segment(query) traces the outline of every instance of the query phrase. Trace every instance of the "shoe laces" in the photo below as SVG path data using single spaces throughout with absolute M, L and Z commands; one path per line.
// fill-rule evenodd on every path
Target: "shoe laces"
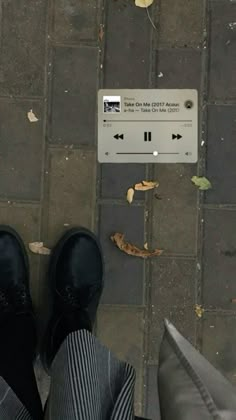
M 21 307 L 27 305 L 31 300 L 30 295 L 28 289 L 23 283 L 22 285 L 15 290 L 15 301 L 16 305 Z
M 0 290 L 0 308 L 6 309 L 9 305 L 9 303 L 6 295 L 4 291 L 2 290 Z
M 82 309 L 85 309 L 88 305 L 89 303 L 92 299 L 97 290 L 97 287 L 92 285 L 88 289 L 88 286 L 79 289 L 73 286 L 66 286 L 64 290 L 61 294 L 61 296 L 65 304 L 71 307 Z
M 15 286 L 10 288 L 6 290 L 0 289 L 0 311 L 6 312 L 21 313 L 27 311 L 32 311 L 32 303 L 29 290 L 28 289 L 23 283 L 21 286 Z

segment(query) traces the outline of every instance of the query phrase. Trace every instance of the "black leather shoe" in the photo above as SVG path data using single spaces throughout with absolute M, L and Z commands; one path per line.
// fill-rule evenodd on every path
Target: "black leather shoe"
M 95 321 L 97 309 L 103 288 L 103 260 L 101 247 L 97 238 L 93 233 L 86 229 L 82 228 L 75 228 L 70 230 L 64 235 L 56 246 L 52 254 L 49 271 L 49 279 L 53 302 L 52 316 L 49 322 L 43 343 L 41 355 L 43 364 L 46 370 L 49 370 L 54 357 L 65 338 L 72 332 L 82 329 L 86 329 L 91 332 Z
M 30 296 L 29 283 L 29 268 L 28 257 L 23 242 L 17 233 L 11 227 L 0 225 L 0 323 L 10 315 L 30 314 L 33 319 L 33 310 L 32 301 Z

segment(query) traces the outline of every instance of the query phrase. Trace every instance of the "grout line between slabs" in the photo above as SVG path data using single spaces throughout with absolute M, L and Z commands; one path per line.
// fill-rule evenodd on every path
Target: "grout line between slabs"
M 18 207 L 33 207 L 40 208 L 41 204 L 41 202 L 39 201 L 27 200 L 19 199 L 21 200 L 11 199 L 12 198 L 4 200 L 5 199 L 1 199 L 0 202 L 0 207 L 5 207 L 9 206 Z
M 143 370 L 143 415 L 145 416 L 147 411 L 148 391 L 148 371 L 147 369 L 149 357 L 149 344 L 150 330 L 151 308 L 150 301 L 151 303 L 152 271 L 152 267 L 151 260 L 147 259 L 144 265 L 144 303 L 145 307 L 144 316 L 144 323 L 145 327 L 144 332 L 144 347 Z M 150 30 L 150 40 L 149 69 L 149 75 L 148 88 L 156 88 L 157 60 L 157 36 L 158 30 L 152 27 Z M 153 208 L 153 197 L 148 194 L 145 198 L 144 227 L 145 225 L 144 239 L 148 244 L 152 244 L 152 230 Z M 159 6 L 160 5 L 154 4 L 150 10 L 152 20 L 158 29 Z M 154 164 L 146 164 L 146 179 L 154 179 Z
M 53 69 L 51 57 L 50 39 L 51 25 L 51 20 L 53 13 L 53 5 L 51 0 L 49 0 L 47 4 L 47 19 L 46 23 L 45 46 L 45 63 L 44 86 L 45 103 L 44 110 L 44 130 L 43 157 L 42 169 L 41 190 L 41 199 L 40 228 L 40 239 L 47 239 L 47 226 L 46 222 L 48 219 L 48 203 L 46 197 L 48 197 L 49 180 L 48 169 L 48 163 L 49 153 L 47 140 L 48 138 L 48 116 L 49 106 L 51 98 L 51 88 L 50 81 L 52 77 L 52 69 Z M 40 281 L 39 292 L 39 306 L 42 307 L 44 299 L 42 295 L 43 287 L 42 282 Z M 45 267 L 45 263 L 42 258 L 40 258 L 39 267 L 39 281 L 42 276 L 42 271 Z
M 203 207 L 206 210 L 221 210 L 232 211 L 236 211 L 236 204 L 204 204 Z
M 96 152 L 96 147 L 95 145 L 75 144 L 71 145 L 65 144 L 48 143 L 48 148 L 49 150 L 64 151 L 71 151 Z
M 5 95 L 1 94 L 0 96 L 0 100 L 7 102 L 18 102 L 22 101 L 37 102 L 42 102 L 45 100 L 45 96 L 34 96 L 30 97 L 28 96 L 10 95 Z
M 100 222 L 100 206 L 102 202 L 101 197 L 100 199 L 101 191 L 102 167 L 100 163 L 96 160 L 96 204 L 94 220 L 94 230 L 99 236 L 100 232 L 99 224 Z M 105 36 L 102 37 L 104 38 L 100 41 L 98 55 L 99 59 L 98 66 L 98 89 L 102 89 L 104 86 L 104 68 L 105 46 Z M 98 18 L 98 29 L 102 24 L 104 28 L 106 24 L 106 11 L 107 5 L 106 0 L 100 0 L 100 12 Z M 96 112 L 96 116 L 95 127 L 96 132 L 95 136 L 96 140 L 96 149 L 97 147 L 97 133 L 98 117 L 98 113 Z M 98 106 L 97 101 L 96 102 L 96 110 Z
M 236 308 L 235 310 L 231 309 L 214 308 L 205 308 L 204 306 L 204 313 L 208 314 L 219 315 L 219 314 L 223 316 L 236 316 Z
M 208 71 L 209 49 L 209 36 L 208 5 L 207 0 L 203 0 L 203 27 L 202 52 L 201 75 L 201 81 L 199 111 L 199 151 L 198 174 L 199 176 L 205 175 L 206 169 L 206 159 L 207 137 L 207 111 L 206 102 L 209 90 L 208 81 Z M 204 234 L 204 195 L 199 190 L 198 195 L 198 220 L 197 259 L 199 265 L 200 263 L 200 271 L 196 266 L 196 292 L 195 299 L 196 303 L 202 303 L 203 299 L 203 268 L 204 258 L 203 254 Z M 196 322 L 196 346 L 201 348 L 202 326 L 202 322 Z M 201 147 L 202 138 L 205 142 L 205 146 Z
M 92 48 L 96 49 L 99 47 L 98 42 L 97 40 L 82 40 L 82 39 L 78 42 L 70 43 L 69 41 L 68 43 L 64 42 L 64 43 L 56 41 L 53 38 L 51 41 L 53 45 L 54 48 L 71 48 L 75 49 L 86 48 Z

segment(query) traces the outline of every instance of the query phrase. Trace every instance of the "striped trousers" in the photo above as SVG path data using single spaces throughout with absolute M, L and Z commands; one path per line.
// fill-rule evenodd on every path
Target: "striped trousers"
M 49 420 L 129 420 L 134 419 L 134 398 L 135 372 L 133 367 L 126 363 L 119 360 L 91 334 L 85 330 L 81 330 L 73 333 L 68 336 L 61 346 L 52 364 L 51 373 L 51 384 L 50 391 L 44 414 L 44 419 Z M 5 381 L 0 376 L 0 420 L 33 420 L 31 416 L 13 391 Z

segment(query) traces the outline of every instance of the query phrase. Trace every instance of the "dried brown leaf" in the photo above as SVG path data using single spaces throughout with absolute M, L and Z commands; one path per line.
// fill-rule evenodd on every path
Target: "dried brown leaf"
M 236 298 L 232 298 L 231 301 L 231 303 L 236 303 Z
M 51 251 L 49 248 L 44 247 L 44 246 L 43 242 L 31 242 L 33 243 L 29 243 L 29 248 L 32 253 L 43 255 L 50 255 Z
M 145 191 L 156 188 L 160 185 L 159 184 L 157 181 L 143 181 L 140 183 L 135 184 L 134 189 L 135 187 L 135 190 L 141 191 Z
M 155 256 L 160 256 L 163 251 L 159 249 L 154 249 L 156 250 L 150 251 L 145 249 L 141 249 L 134 245 L 124 240 L 124 234 L 119 233 L 115 233 L 115 234 L 111 236 L 111 239 L 120 250 L 125 253 L 129 255 L 144 258 Z
M 134 195 L 135 192 L 133 188 L 129 188 L 127 192 L 127 200 L 129 203 L 130 204 L 132 203 Z
M 202 318 L 203 314 L 204 314 L 204 310 L 202 306 L 203 305 L 200 305 L 196 304 L 195 307 L 195 312 L 198 318 Z

